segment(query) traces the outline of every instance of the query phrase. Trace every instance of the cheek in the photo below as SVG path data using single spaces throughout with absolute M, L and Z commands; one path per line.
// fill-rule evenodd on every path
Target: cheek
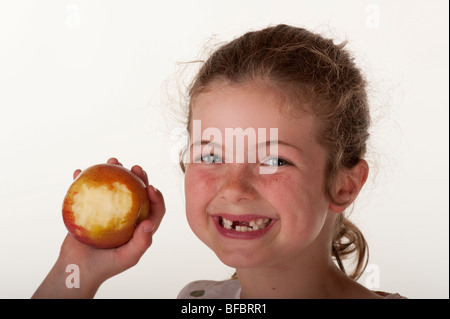
M 186 202 L 190 201 L 201 202 L 212 194 L 215 188 L 215 184 L 218 178 L 201 170 L 199 170 L 194 167 L 186 169 L 185 178 L 185 186 Z M 194 163 L 190 165 L 195 165 Z
M 207 218 L 206 211 L 206 207 L 213 197 L 214 183 L 214 178 L 191 167 L 186 169 L 185 178 L 185 190 L 186 212 L 188 221 L 191 227 L 195 227 L 195 224 L 204 223 Z
M 298 209 L 299 204 L 301 206 L 306 205 L 309 199 L 316 199 L 320 191 L 319 187 L 313 184 L 309 178 L 293 174 L 287 173 L 283 174 L 265 175 L 261 182 L 261 189 L 264 194 L 263 196 L 278 206 L 284 207 L 285 208 L 290 207 Z
M 315 183 L 310 179 L 304 179 L 299 176 L 286 175 L 278 174 L 280 175 L 267 176 L 263 182 L 264 195 L 267 200 L 275 209 L 278 212 L 281 224 L 282 235 L 290 238 L 295 237 L 303 237 L 298 239 L 308 240 L 306 237 L 315 237 L 322 227 L 326 218 L 328 205 L 322 190 L 321 183 Z
M 273 204 L 273 206 L 278 206 L 289 201 L 292 196 L 292 187 L 295 183 L 290 175 L 272 174 L 274 175 L 261 175 L 261 182 L 260 182 L 262 193 L 266 200 Z

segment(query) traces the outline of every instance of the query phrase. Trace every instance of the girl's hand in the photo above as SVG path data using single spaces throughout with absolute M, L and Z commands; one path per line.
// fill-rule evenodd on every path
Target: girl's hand
M 131 170 L 136 175 L 145 183 L 150 201 L 150 213 L 147 219 L 142 221 L 136 228 L 130 241 L 126 244 L 120 247 L 111 249 L 99 249 L 88 246 L 78 241 L 68 234 L 63 242 L 58 260 L 52 270 L 36 292 L 33 297 L 40 298 L 51 297 L 84 298 L 93 297 L 99 286 L 107 279 L 135 265 L 151 244 L 153 235 L 157 229 L 165 213 L 165 206 L 162 194 L 152 186 L 148 185 L 148 178 L 146 173 L 140 166 L 134 165 Z M 74 289 L 68 289 L 65 285 L 66 278 L 69 274 L 65 272 L 67 265 L 76 264 L 79 268 L 80 288 Z M 111 158 L 106 162 L 110 164 L 121 165 L 116 158 Z M 81 173 L 81 169 L 74 172 L 74 179 Z

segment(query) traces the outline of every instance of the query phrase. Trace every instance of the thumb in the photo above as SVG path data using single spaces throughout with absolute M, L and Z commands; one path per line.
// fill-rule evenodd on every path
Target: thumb
M 149 219 L 141 221 L 134 231 L 133 236 L 127 244 L 118 248 L 117 251 L 119 261 L 124 267 L 126 269 L 136 265 L 142 256 L 152 243 L 153 232 L 155 225 L 152 221 L 148 220 Z

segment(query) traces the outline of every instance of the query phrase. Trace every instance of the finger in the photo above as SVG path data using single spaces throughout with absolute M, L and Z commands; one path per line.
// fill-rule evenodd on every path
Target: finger
M 108 159 L 107 162 L 109 164 L 111 164 L 123 166 L 118 160 L 117 158 L 112 157 Z
M 155 227 L 153 231 L 154 232 L 157 230 L 166 211 L 166 209 L 164 199 L 162 193 L 153 186 L 152 187 L 151 185 L 147 187 L 147 191 L 149 196 L 150 202 L 150 210 L 149 219 L 154 222 Z
M 148 186 L 148 177 L 146 173 L 139 165 L 136 165 L 131 168 L 131 171 L 136 175 L 143 181 L 146 186 Z
M 81 171 L 82 170 L 78 169 L 74 171 L 73 175 L 73 179 L 76 179 L 81 172 Z

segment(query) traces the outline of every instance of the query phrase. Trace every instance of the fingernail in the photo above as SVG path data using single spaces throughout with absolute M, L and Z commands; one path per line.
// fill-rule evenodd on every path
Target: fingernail
M 146 225 L 143 229 L 144 233 L 150 233 L 154 230 L 155 226 L 153 223 L 151 226 Z

